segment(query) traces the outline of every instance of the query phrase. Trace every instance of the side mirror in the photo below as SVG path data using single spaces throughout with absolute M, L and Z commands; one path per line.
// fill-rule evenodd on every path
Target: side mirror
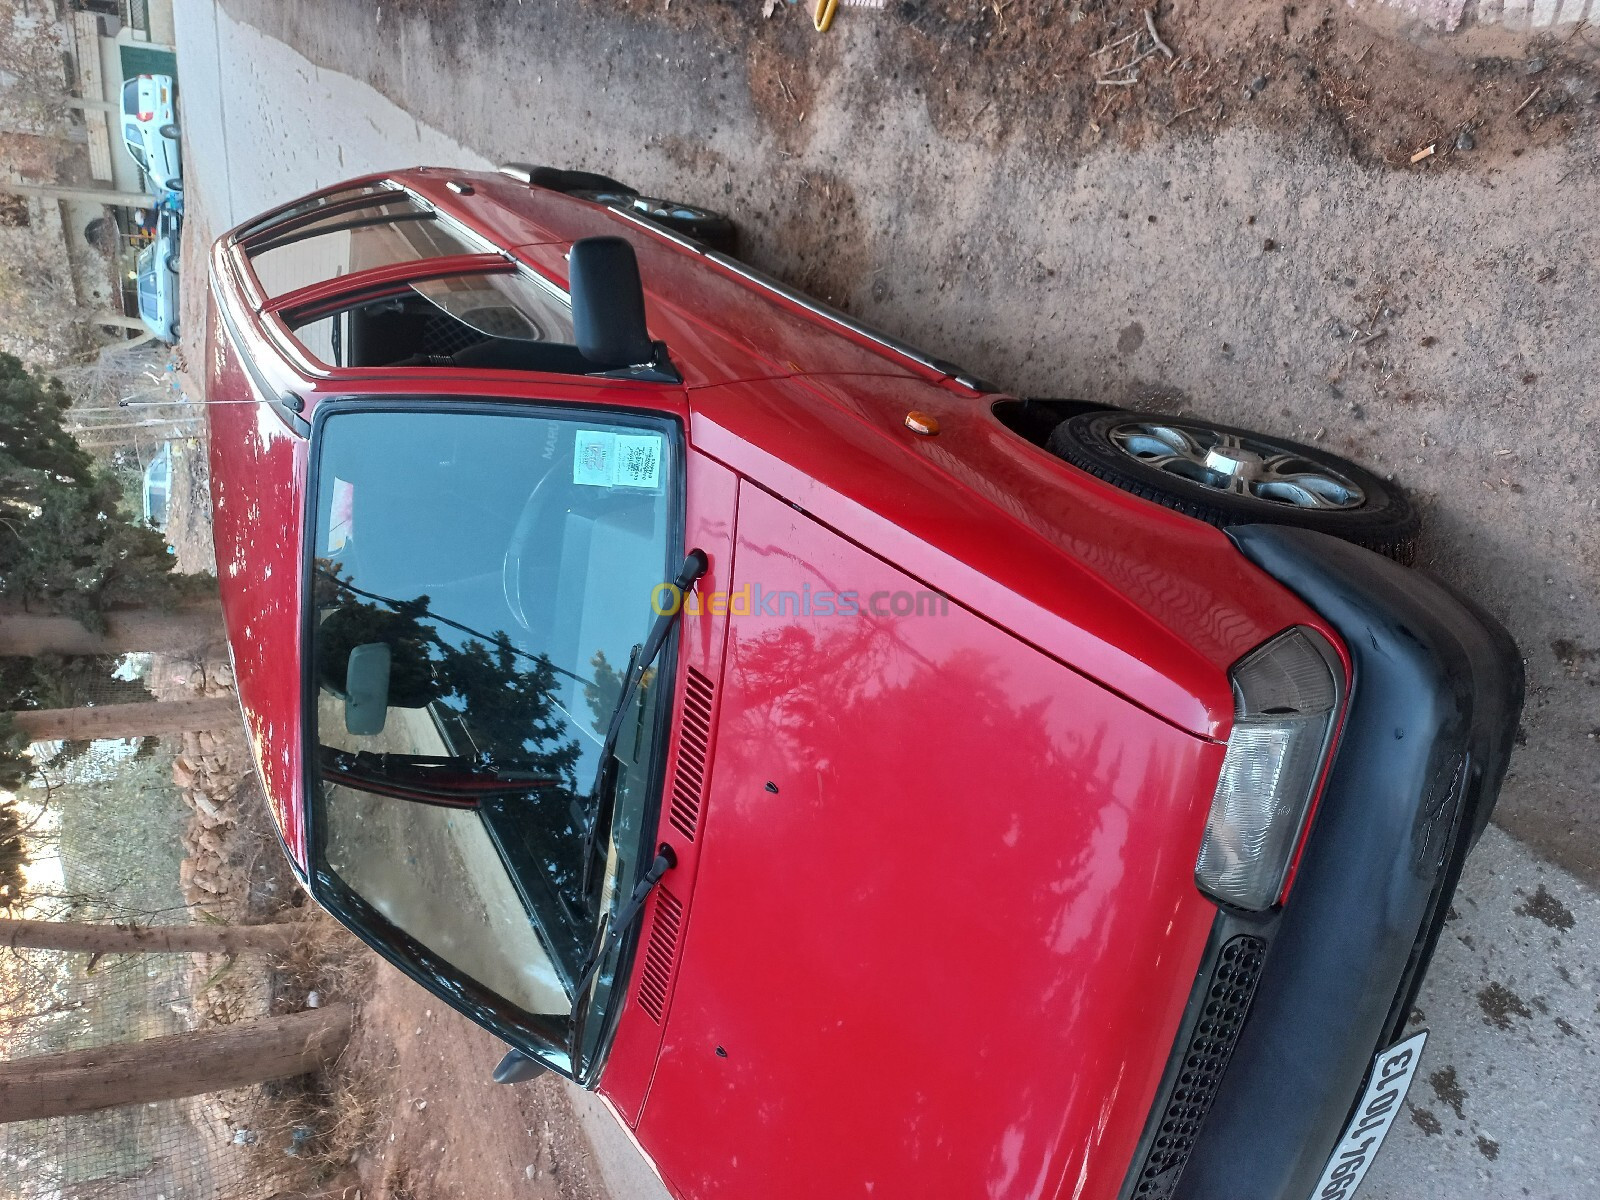
M 657 355 L 646 326 L 643 291 L 635 255 L 630 243 L 619 237 L 591 237 L 573 243 L 569 258 L 569 285 L 576 344 L 583 357 L 605 371 L 652 363 Z
M 493 1082 L 500 1084 L 515 1084 L 536 1078 L 546 1073 L 548 1069 L 542 1064 L 517 1049 L 511 1049 L 502 1059 L 493 1072 Z
M 352 650 L 348 660 L 345 693 L 344 719 L 347 731 L 355 736 L 376 736 L 384 731 L 389 701 L 391 666 L 391 652 L 388 644 L 379 642 L 359 645 Z

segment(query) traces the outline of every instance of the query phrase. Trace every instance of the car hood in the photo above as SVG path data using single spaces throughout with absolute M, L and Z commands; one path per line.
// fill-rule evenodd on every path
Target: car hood
M 715 746 L 692 879 L 669 875 L 647 931 L 645 988 L 660 998 L 664 963 L 674 963 L 660 1055 L 637 1132 L 665 1176 L 687 1196 L 1114 1196 L 1151 1102 L 1216 910 L 1195 891 L 1191 872 L 1223 747 L 1181 730 L 1069 669 L 957 603 L 939 604 L 918 581 L 758 488 L 741 486 L 726 657 L 717 690 Z M 662 928 L 679 928 L 676 952 L 660 953 Z M 891 615 L 868 612 L 877 593 Z
M 210 353 L 207 395 L 214 537 L 219 588 L 237 686 L 252 750 L 273 815 L 293 864 L 303 873 L 307 864 L 300 799 L 303 791 L 298 715 L 300 707 L 299 623 L 301 587 L 300 549 L 307 450 L 306 441 L 292 432 L 274 406 L 263 402 L 213 307 L 208 339 Z

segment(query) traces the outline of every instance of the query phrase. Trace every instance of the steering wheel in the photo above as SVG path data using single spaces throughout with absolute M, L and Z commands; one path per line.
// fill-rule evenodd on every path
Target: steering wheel
M 533 598 L 524 596 L 525 565 L 530 565 L 536 551 L 535 534 L 550 504 L 551 497 L 559 488 L 551 482 L 557 477 L 558 455 L 530 492 L 512 532 L 502 564 L 502 584 L 505 601 L 513 617 L 525 632 L 535 632 L 527 610 L 527 601 Z
M 611 514 L 626 513 L 641 505 L 649 506 L 649 497 L 620 490 L 564 484 L 565 473 L 560 468 L 560 456 L 534 487 L 523 507 L 511 535 L 502 566 L 502 582 L 506 604 L 517 623 L 526 631 L 537 635 L 543 631 L 535 628 L 533 611 L 540 601 L 550 599 L 549 582 L 555 574 L 550 565 L 538 576 L 544 586 L 526 590 L 524 581 L 530 570 L 538 569 L 541 548 L 548 556 L 551 546 L 540 547 L 539 535 L 549 536 L 548 519 L 563 512 L 595 519 Z

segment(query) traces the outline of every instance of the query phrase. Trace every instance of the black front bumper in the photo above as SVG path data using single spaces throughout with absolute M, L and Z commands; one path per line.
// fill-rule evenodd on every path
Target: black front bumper
M 1495 620 L 1439 583 L 1360 548 L 1306 530 L 1254 525 L 1229 531 L 1245 555 L 1299 596 L 1338 632 L 1352 659 L 1352 683 L 1343 729 L 1288 901 L 1280 910 L 1260 915 L 1220 913 L 1182 1028 L 1122 1194 L 1130 1200 L 1307 1200 L 1360 1094 L 1374 1056 L 1404 1029 L 1469 849 L 1487 822 L 1506 768 L 1524 695 L 1518 648 Z

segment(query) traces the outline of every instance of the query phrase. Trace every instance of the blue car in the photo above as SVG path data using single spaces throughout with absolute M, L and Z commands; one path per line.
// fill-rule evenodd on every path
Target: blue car
M 163 443 L 162 447 L 145 469 L 143 478 L 142 499 L 142 515 L 144 521 L 159 530 L 165 530 L 168 519 L 171 491 L 172 460 L 170 443 Z
M 182 222 L 180 215 L 170 205 L 158 207 L 156 238 L 138 255 L 137 266 L 139 315 L 152 334 L 170 344 L 176 344 L 179 338 L 179 262 Z

